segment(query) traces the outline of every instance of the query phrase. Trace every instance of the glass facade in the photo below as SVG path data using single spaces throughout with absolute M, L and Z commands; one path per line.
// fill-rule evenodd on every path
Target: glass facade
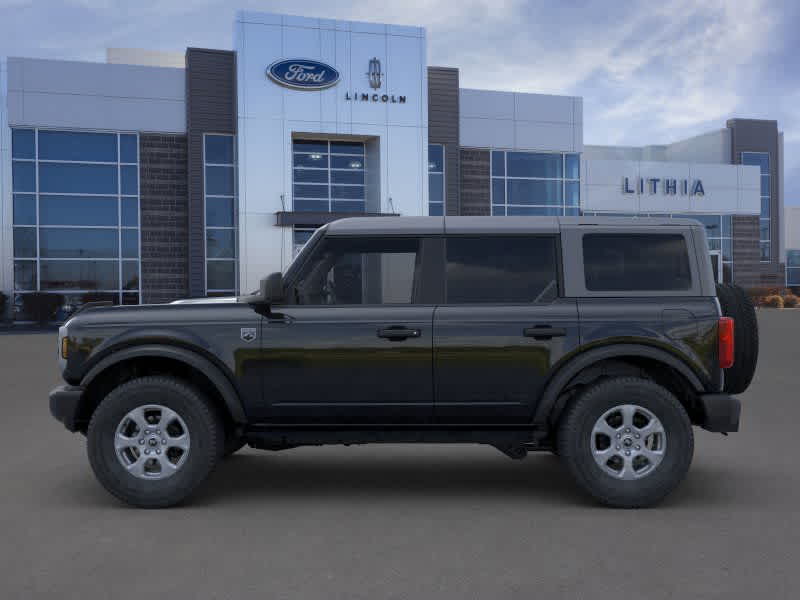
M 15 317 L 24 320 L 24 294 L 43 290 L 60 294 L 65 299 L 55 318 L 61 321 L 86 301 L 108 300 L 116 304 L 138 304 L 140 300 L 140 264 L 138 135 L 130 133 L 65 131 L 20 128 L 12 130 L 12 154 L 14 297 Z
M 580 158 L 579 154 L 518 152 L 514 151 L 492 150 L 491 155 L 491 214 L 507 216 L 530 215 L 557 215 L 578 216 L 580 209 Z
M 206 291 L 209 296 L 235 295 L 237 291 L 237 205 L 236 182 L 236 151 L 235 136 L 224 134 L 204 134 L 205 215 L 206 263 Z
M 759 224 L 760 226 L 760 260 L 768 263 L 771 259 L 771 244 L 770 223 L 771 211 L 770 207 L 771 193 L 770 168 L 770 154 L 766 152 L 741 152 L 741 164 L 746 165 L 759 166 L 761 174 L 761 208 Z
M 429 144 L 428 148 L 429 196 L 429 216 L 440 216 L 444 214 L 445 191 L 444 160 L 444 156 L 445 150 L 443 144 Z
M 709 251 L 721 254 L 723 282 L 733 282 L 732 215 L 692 214 L 642 213 L 638 214 L 584 211 L 582 215 L 589 216 L 633 217 L 688 218 L 697 220 L 704 224 L 708 240 Z
M 293 211 L 347 212 L 360 213 L 365 212 L 365 144 L 361 142 L 294 139 L 293 144 Z
M 786 286 L 800 286 L 800 250 L 794 249 L 787 249 L 786 268 Z

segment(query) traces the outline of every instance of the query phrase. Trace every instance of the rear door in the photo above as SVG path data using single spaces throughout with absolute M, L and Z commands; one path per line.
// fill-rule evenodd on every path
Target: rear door
M 558 239 L 556 235 L 455 236 L 445 236 L 445 302 L 437 308 L 434 317 L 434 360 L 436 395 L 436 420 L 442 423 L 512 423 L 529 421 L 551 367 L 577 344 L 579 332 L 576 301 L 559 297 Z

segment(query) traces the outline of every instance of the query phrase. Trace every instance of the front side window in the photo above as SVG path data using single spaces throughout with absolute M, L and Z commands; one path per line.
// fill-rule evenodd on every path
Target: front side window
M 339 238 L 331 237 L 322 241 L 304 265 L 302 271 L 289 291 L 291 302 L 302 305 L 358 305 L 411 304 L 414 300 L 415 284 L 419 267 L 419 240 L 411 238 Z
M 671 234 L 588 234 L 583 237 L 583 255 L 586 289 L 590 291 L 669 291 L 686 290 L 691 287 L 691 274 L 685 238 L 681 235 Z
M 531 303 L 552 301 L 557 295 L 557 263 L 555 238 L 546 236 L 536 237 L 454 237 L 446 239 L 446 299 L 448 304 L 471 303 Z

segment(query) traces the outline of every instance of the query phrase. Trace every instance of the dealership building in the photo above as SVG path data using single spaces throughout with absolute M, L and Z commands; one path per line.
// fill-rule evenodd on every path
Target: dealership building
M 647 215 L 694 217 L 706 224 L 713 267 L 720 281 L 733 281 L 747 287 L 785 285 L 785 246 L 783 216 L 783 138 L 776 121 L 731 118 L 723 128 L 670 144 L 628 147 L 583 144 L 583 98 L 460 88 L 458 68 L 428 66 L 425 28 L 242 12 L 235 21 L 233 51 L 190 48 L 179 54 L 134 50 L 108 50 L 105 64 L 9 57 L 0 63 L 0 290 L 12 297 L 15 318 L 25 320 L 23 295 L 40 290 L 64 295 L 62 317 L 84 301 L 106 299 L 125 304 L 166 302 L 177 298 L 233 294 L 254 289 L 263 275 L 285 268 L 315 228 L 337 218 L 359 215 Z

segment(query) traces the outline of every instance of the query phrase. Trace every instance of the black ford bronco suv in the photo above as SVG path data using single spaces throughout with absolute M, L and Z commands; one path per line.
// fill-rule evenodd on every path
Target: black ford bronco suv
M 278 451 L 304 445 L 424 442 L 489 444 L 515 459 L 539 449 L 556 453 L 579 485 L 603 504 L 622 507 L 648 507 L 665 497 L 685 477 L 693 455 L 693 425 L 722 433 L 738 431 L 740 403 L 733 395 L 745 391 L 754 373 L 758 350 L 757 327 L 752 305 L 739 287 L 715 284 L 704 228 L 694 220 L 536 217 L 367 217 L 339 220 L 317 230 L 286 271 L 262 279 L 259 292 L 238 298 L 192 300 L 163 305 L 85 308 L 61 327 L 57 346 L 65 383 L 50 393 L 50 413 L 70 430 L 86 433 L 90 465 L 103 486 L 120 499 L 140 507 L 165 507 L 182 501 L 203 482 L 220 459 L 244 446 Z

